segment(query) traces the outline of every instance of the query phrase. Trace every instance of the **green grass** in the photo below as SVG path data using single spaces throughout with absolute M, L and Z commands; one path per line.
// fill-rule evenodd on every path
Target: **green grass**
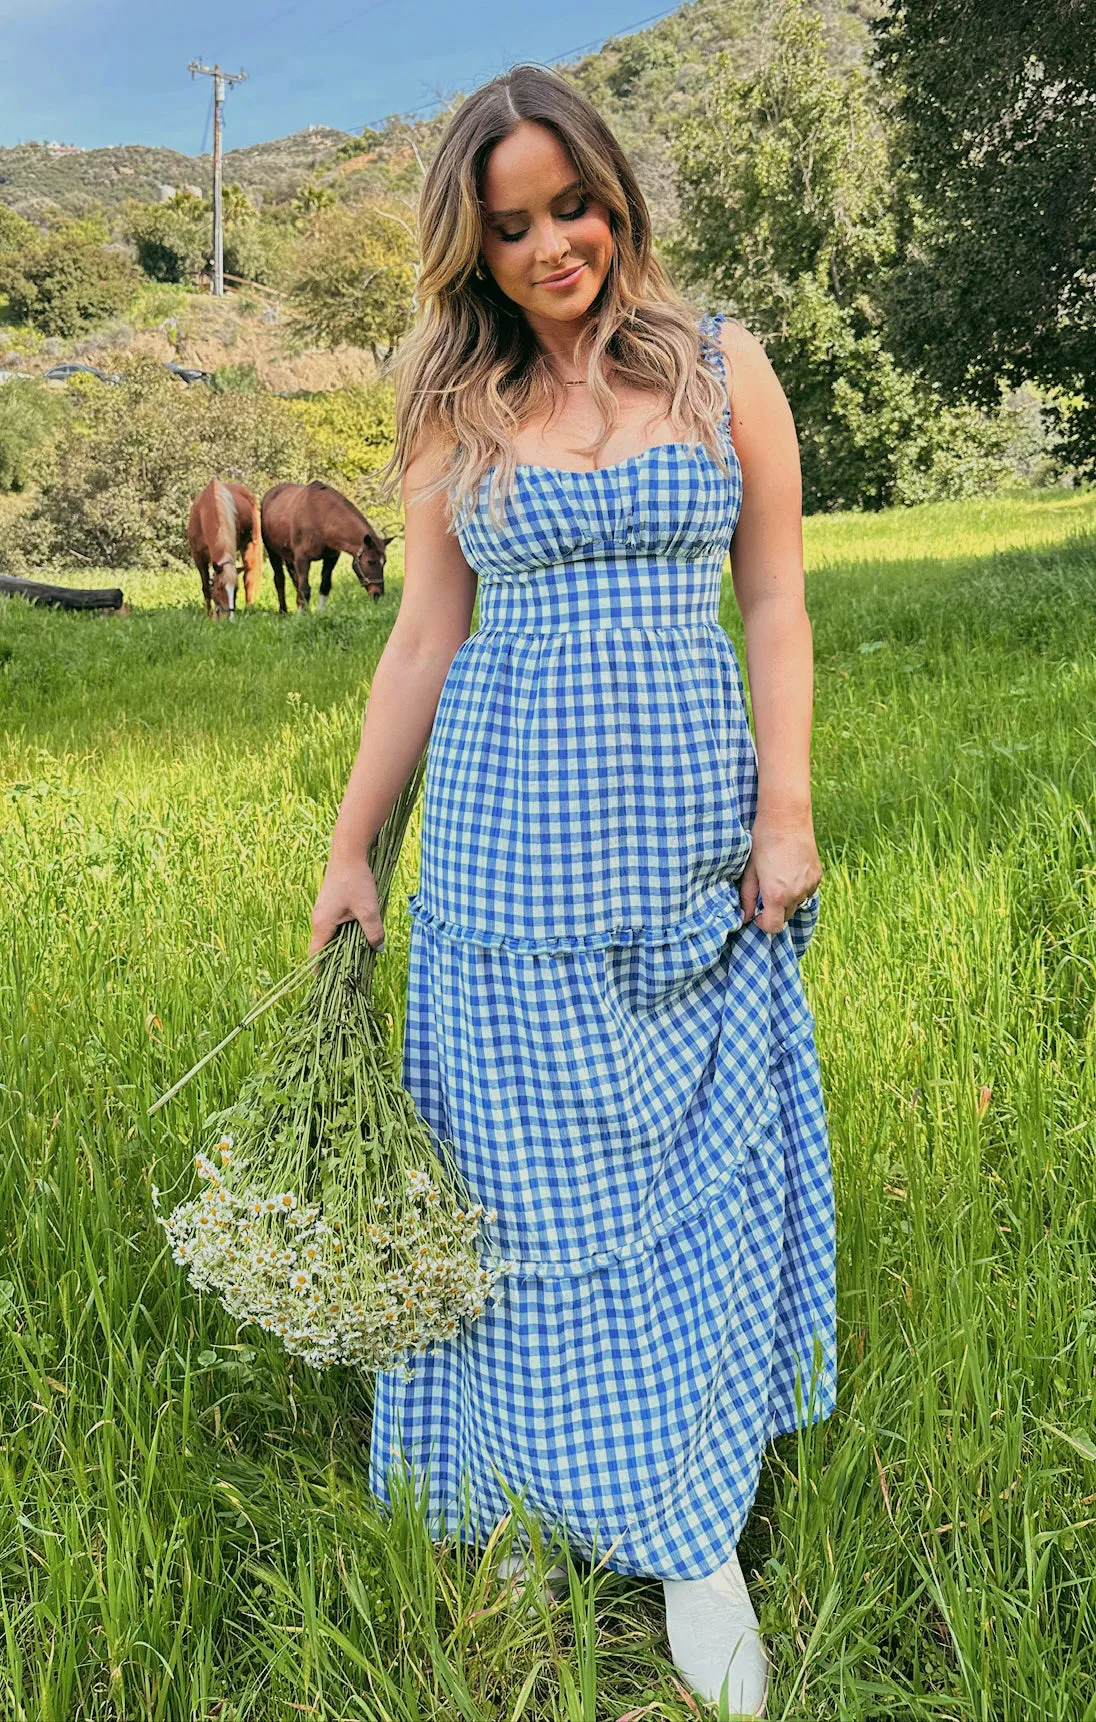
M 0 969 L 9 1026 L 0 1083 L 0 1715 L 26 1719 L 191 1718 L 503 1722 L 693 1716 L 668 1663 L 659 1585 L 576 1564 L 569 1600 L 530 1621 L 501 1605 L 483 1557 L 429 1544 L 413 1501 L 384 1517 L 368 1493 L 369 1382 L 315 1375 L 199 1302 L 163 1253 L 148 1194 L 186 1166 L 202 1116 L 241 1080 L 255 1045 L 246 1035 L 153 1120 L 146 1106 L 299 957 L 370 678 L 398 604 L 399 566 L 376 607 L 341 565 L 326 614 L 280 620 L 266 574 L 262 608 L 231 626 L 204 621 L 196 575 L 127 575 L 131 616 L 99 620 L 0 604 L 0 850 L 6 883 Z M 815 816 L 825 869 L 821 925 L 805 961 L 831 1121 L 839 1225 L 840 1409 L 827 1423 L 771 1447 L 743 1549 L 775 1664 L 769 1717 L 1080 1722 L 1096 1717 L 1096 1364 L 1093 1001 L 1096 996 L 1096 492 L 1084 491 L 808 521 L 809 601 L 816 647 Z M 390 910 L 378 991 L 398 1053 L 407 955 L 404 903 L 416 876 L 417 825 Z M 741 641 L 728 577 L 723 620 Z

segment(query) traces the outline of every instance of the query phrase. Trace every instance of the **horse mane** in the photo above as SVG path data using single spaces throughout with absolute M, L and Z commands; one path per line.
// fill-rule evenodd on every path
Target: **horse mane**
M 223 554 L 214 558 L 217 562 L 225 560 L 230 556 L 235 565 L 237 546 L 237 509 L 236 500 L 226 484 L 219 479 L 214 479 L 213 484 L 214 500 L 219 531 L 218 536 L 223 540 Z
M 368 518 L 352 499 L 325 481 L 316 479 L 309 482 L 308 489 L 313 492 L 323 491 L 332 497 L 341 509 L 349 511 L 353 518 L 360 523 L 366 532 L 376 532 Z

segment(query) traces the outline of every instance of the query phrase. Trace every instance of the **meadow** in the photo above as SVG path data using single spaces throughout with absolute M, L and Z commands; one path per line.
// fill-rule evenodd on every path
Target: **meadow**
M 342 1371 L 319 1376 L 190 1291 L 153 1221 L 150 1187 L 184 1181 L 205 1113 L 226 1101 L 279 1022 L 268 1015 L 152 1119 L 148 1105 L 304 954 L 311 906 L 374 667 L 399 603 L 400 567 L 393 557 L 387 595 L 374 606 L 341 563 L 325 614 L 279 619 L 267 569 L 260 607 L 231 626 L 205 622 L 196 575 L 137 571 L 122 578 L 131 614 L 95 619 L 0 603 L 0 857 L 4 878 L 0 962 L 6 1021 L 0 1096 L 0 1714 L 21 1721 L 438 1722 L 604 1722 L 696 1716 L 668 1661 L 659 1586 L 577 1561 L 560 1603 L 526 1617 L 499 1593 L 490 1550 L 434 1549 L 410 1498 L 388 1516 L 367 1489 L 370 1382 Z M 771 1446 L 741 1552 L 773 1660 L 769 1718 L 993 1722 L 1096 1719 L 1096 1079 L 1093 1060 L 1096 980 L 1096 490 L 1046 492 L 807 521 L 808 599 L 816 651 L 815 820 L 824 869 L 820 926 L 804 961 L 831 1121 L 839 1239 L 839 1408 L 831 1419 Z M 377 995 L 399 1056 L 417 815 L 388 917 Z M 738 645 L 742 636 L 728 573 L 722 619 Z

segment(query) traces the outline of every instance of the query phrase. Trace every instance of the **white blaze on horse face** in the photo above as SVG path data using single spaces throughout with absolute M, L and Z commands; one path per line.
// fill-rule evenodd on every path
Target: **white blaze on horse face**
M 235 565 L 218 568 L 218 581 L 214 587 L 214 601 L 219 615 L 227 614 L 230 621 L 235 619 L 236 596 L 238 581 L 238 572 Z M 223 597 L 217 593 L 217 583 L 222 588 Z

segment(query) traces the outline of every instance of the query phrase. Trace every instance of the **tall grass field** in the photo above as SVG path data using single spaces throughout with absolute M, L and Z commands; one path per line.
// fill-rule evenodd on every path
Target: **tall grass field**
M 388 1513 L 367 1488 L 371 1382 L 348 1371 L 317 1374 L 191 1291 L 154 1221 L 150 1192 L 185 1175 L 207 1112 L 226 1104 L 291 1007 L 270 1012 L 153 1118 L 147 1107 L 306 952 L 310 913 L 374 667 L 400 601 L 399 561 L 374 605 L 341 563 L 326 613 L 280 619 L 267 570 L 260 606 L 231 625 L 206 622 L 196 573 L 125 575 L 130 615 L 97 619 L 0 602 L 0 972 L 5 1020 L 0 1090 L 0 1717 L 18 1722 L 291 1722 L 608 1722 L 703 1715 L 675 1680 L 663 1627 L 661 1585 L 575 1559 L 558 1602 L 525 1613 L 501 1592 L 491 1548 L 432 1544 L 412 1495 Z M 804 962 L 830 1116 L 839 1229 L 839 1408 L 830 1420 L 771 1446 L 741 1552 L 773 1661 L 768 1717 L 936 1722 L 1091 1722 L 1096 1716 L 1096 1034 L 1096 491 L 1083 489 L 807 520 L 808 598 L 816 650 L 815 819 L 824 868 L 821 923 Z M 399 1055 L 420 806 L 389 911 L 377 998 Z M 727 573 L 722 618 L 741 650 L 741 629 Z

